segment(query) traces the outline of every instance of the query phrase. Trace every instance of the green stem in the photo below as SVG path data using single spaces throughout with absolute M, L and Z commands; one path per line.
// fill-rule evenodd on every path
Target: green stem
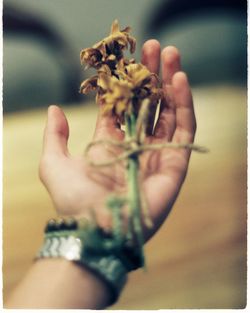
M 139 171 L 139 159 L 137 154 L 129 156 L 128 163 L 128 197 L 131 213 L 132 222 L 134 231 L 136 236 L 137 243 L 140 250 L 143 263 L 144 263 L 144 255 L 143 248 L 144 242 L 142 226 L 141 221 L 141 206 L 140 193 L 138 177 Z M 136 117 L 132 114 L 126 117 L 127 133 L 128 136 L 134 138 L 136 137 Z

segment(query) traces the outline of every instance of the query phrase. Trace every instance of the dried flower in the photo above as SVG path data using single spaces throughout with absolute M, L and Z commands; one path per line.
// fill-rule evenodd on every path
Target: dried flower
M 130 52 L 134 52 L 136 43 L 135 39 L 129 35 L 130 28 L 126 27 L 123 31 L 119 29 L 118 21 L 116 19 L 112 25 L 110 35 L 94 45 L 93 47 L 82 50 L 81 55 L 82 62 L 97 69 L 97 74 L 81 83 L 80 92 L 84 94 L 94 90 L 98 93 L 96 99 L 102 106 L 104 114 L 115 114 L 123 124 L 125 112 L 130 113 L 138 114 L 142 101 L 148 97 L 152 106 L 157 104 L 162 97 L 162 90 L 158 88 L 159 80 L 157 75 L 151 72 L 141 63 L 137 64 L 134 59 L 126 59 L 123 55 L 123 51 L 130 46 Z
M 125 80 L 120 80 L 114 76 L 109 76 L 103 72 L 99 77 L 98 81 L 98 85 L 101 89 L 98 99 L 103 107 L 103 114 L 111 114 L 113 113 L 119 117 L 121 117 L 127 111 L 131 111 L 132 99 L 133 95 L 131 83 Z
M 146 98 L 150 99 L 152 105 L 156 105 L 159 100 L 161 99 L 162 95 L 161 89 L 157 88 L 154 80 L 152 79 L 155 75 L 149 72 L 149 71 L 143 64 L 132 64 L 127 66 L 123 72 L 119 70 L 119 77 L 111 76 L 104 72 L 100 74 L 97 81 L 98 91 L 98 100 L 103 105 L 103 114 L 115 114 L 123 124 L 125 112 L 138 114 L 142 101 Z
M 135 50 L 136 44 L 136 39 L 129 34 L 130 28 L 131 27 L 127 27 L 121 31 L 117 20 L 112 23 L 110 35 L 97 43 L 91 48 L 87 48 L 82 50 L 80 56 L 81 62 L 86 64 L 87 67 L 93 67 L 99 69 L 103 64 L 107 64 L 111 69 L 115 69 L 117 62 L 123 58 L 123 51 L 129 47 L 132 54 Z

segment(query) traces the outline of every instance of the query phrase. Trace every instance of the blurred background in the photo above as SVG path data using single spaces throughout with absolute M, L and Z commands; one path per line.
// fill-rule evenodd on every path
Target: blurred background
M 69 144 L 72 153 L 81 153 L 91 138 L 97 110 L 92 97 L 79 95 L 78 91 L 81 81 L 90 75 L 80 65 L 79 56 L 81 49 L 88 47 L 106 36 L 114 19 L 118 17 L 121 27 L 132 26 L 132 35 L 137 38 L 136 60 L 140 59 L 140 48 L 144 41 L 151 38 L 157 38 L 162 46 L 175 45 L 181 52 L 183 69 L 187 72 L 192 86 L 198 125 L 196 143 L 209 147 L 210 153 L 206 155 L 193 154 L 186 182 L 170 216 L 159 232 L 146 246 L 148 272 L 138 271 L 131 274 L 130 279 L 119 301 L 112 309 L 225 308 L 243 308 L 246 304 L 246 210 L 247 90 L 247 2 L 240 0 L 153 0 L 73 0 L 3 0 L 4 45 L 3 50 L 3 107 L 4 111 L 3 152 L 4 161 L 3 172 L 3 288 L 4 300 L 28 269 L 43 239 L 43 226 L 50 217 L 55 215 L 49 196 L 39 181 L 37 171 L 41 151 L 43 131 L 48 104 L 57 103 L 62 106 L 69 120 L 71 135 Z

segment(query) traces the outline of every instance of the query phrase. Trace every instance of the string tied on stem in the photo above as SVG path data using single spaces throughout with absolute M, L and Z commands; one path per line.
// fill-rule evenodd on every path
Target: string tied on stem
M 155 144 L 146 144 L 144 143 L 146 135 L 146 127 L 148 119 L 149 113 L 149 107 L 150 103 L 148 99 L 145 99 L 142 104 L 137 120 L 136 127 L 136 134 L 132 137 L 128 138 L 123 141 L 114 140 L 110 139 L 103 139 L 90 142 L 87 146 L 84 153 L 85 158 L 88 164 L 94 167 L 100 167 L 111 166 L 119 162 L 126 160 L 130 157 L 134 155 L 138 155 L 146 151 L 153 151 L 160 150 L 165 148 L 184 149 L 189 149 L 201 153 L 206 153 L 210 151 L 206 148 L 195 144 L 187 143 L 182 143 L 170 142 Z M 90 149 L 96 146 L 107 146 L 107 145 L 122 149 L 124 151 L 115 157 L 110 159 L 106 161 L 100 162 L 93 161 L 89 156 Z

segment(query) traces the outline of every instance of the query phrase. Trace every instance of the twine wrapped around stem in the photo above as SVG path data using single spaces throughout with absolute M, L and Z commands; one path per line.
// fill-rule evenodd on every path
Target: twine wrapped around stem
M 181 149 L 179 148 L 189 149 L 198 152 L 203 153 L 207 153 L 209 150 L 206 148 L 195 144 L 185 143 L 179 143 L 171 142 L 156 144 L 145 144 L 144 142 L 146 135 L 146 128 L 148 120 L 149 114 L 149 108 L 150 104 L 149 99 L 145 99 L 142 104 L 137 120 L 136 125 L 136 132 L 134 136 L 124 140 L 125 141 L 120 141 L 108 139 L 104 139 L 91 142 L 88 144 L 85 150 L 84 155 L 88 164 L 94 167 L 101 167 L 110 166 L 127 159 L 134 155 L 138 155 L 146 151 L 153 150 L 160 150 L 166 148 L 174 148 Z M 115 147 L 120 148 L 124 150 L 124 152 L 114 158 L 107 161 L 102 162 L 98 162 L 92 161 L 89 157 L 89 152 L 92 147 L 98 145 L 109 145 Z
M 209 151 L 207 148 L 197 145 L 193 144 L 181 143 L 177 143 L 171 142 L 159 144 L 142 144 L 138 142 L 134 139 L 126 140 L 122 142 L 114 140 L 104 139 L 100 140 L 94 141 L 87 145 L 84 155 L 88 163 L 89 164 L 94 167 L 102 167 L 109 166 L 127 159 L 132 155 L 139 154 L 146 151 L 153 150 L 160 150 L 164 148 L 180 148 L 189 149 L 198 152 L 202 153 L 206 153 Z M 93 146 L 101 145 L 105 145 L 107 144 L 116 147 L 121 148 L 125 151 L 118 156 L 110 160 L 103 162 L 95 162 L 90 159 L 88 154 L 90 150 Z

